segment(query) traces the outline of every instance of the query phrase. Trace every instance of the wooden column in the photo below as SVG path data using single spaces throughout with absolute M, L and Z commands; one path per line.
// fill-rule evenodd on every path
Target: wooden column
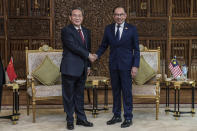
M 171 55 L 171 39 L 172 35 L 171 37 L 172 33 L 171 35 L 172 31 L 172 0 L 169 0 L 168 3 L 168 25 L 167 40 L 167 46 L 166 50 L 167 48 L 166 53 L 166 63 L 165 61 L 166 65 L 166 71 L 168 72 L 166 72 L 169 77 L 170 73 L 168 69 L 168 66 L 170 62 L 171 58 L 170 59 Z

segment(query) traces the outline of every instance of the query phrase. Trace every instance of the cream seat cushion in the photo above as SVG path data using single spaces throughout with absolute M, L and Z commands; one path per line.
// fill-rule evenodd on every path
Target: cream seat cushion
M 35 86 L 35 91 L 36 91 L 35 95 L 37 95 L 34 97 L 42 97 L 57 96 L 62 96 L 62 86 L 60 85 L 44 86 L 46 85 L 38 85 L 40 86 Z M 32 95 L 32 90 L 33 89 L 29 88 L 28 87 L 27 92 L 31 97 Z
M 141 85 L 134 85 L 133 83 L 132 88 L 132 90 L 133 96 L 137 95 L 138 96 L 147 95 L 152 96 L 156 96 L 156 85 L 151 84 Z

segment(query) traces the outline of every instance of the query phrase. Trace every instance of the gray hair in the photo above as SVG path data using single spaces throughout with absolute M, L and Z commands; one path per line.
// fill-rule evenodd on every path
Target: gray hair
M 84 12 L 82 8 L 80 7 L 75 7 L 70 10 L 70 14 L 68 15 L 72 16 L 72 11 L 75 10 L 79 10 L 83 13 L 81 14 L 84 15 Z

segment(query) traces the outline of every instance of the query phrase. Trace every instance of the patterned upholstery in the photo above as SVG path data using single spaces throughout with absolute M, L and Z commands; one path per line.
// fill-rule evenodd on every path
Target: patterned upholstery
M 145 60 L 155 71 L 156 72 L 158 72 L 158 62 L 159 64 L 158 59 L 158 52 L 140 52 L 140 55 L 144 55 L 143 56 Z
M 133 96 L 138 95 L 147 95 L 156 96 L 156 86 L 152 84 L 148 84 L 144 85 L 133 85 L 132 89 L 133 95 Z
M 47 55 L 53 62 L 55 64 L 59 67 L 60 67 L 60 65 L 62 57 L 62 52 L 32 52 L 28 53 L 28 68 L 29 74 L 27 74 L 31 76 L 31 74 L 42 62 Z M 62 94 L 61 85 L 46 86 L 42 85 L 35 85 L 36 94 L 34 95 L 37 97 L 42 97 L 57 96 L 61 96 Z M 28 88 L 27 94 L 28 93 L 31 97 L 32 95 L 32 88 Z M 39 83 L 42 84 L 39 82 L 37 82 L 36 78 L 34 81 L 36 81 L 35 83 Z M 61 81 L 61 76 L 60 79 L 57 81 Z M 58 83 L 59 85 L 59 82 Z
M 62 90 L 61 85 L 46 86 L 42 85 L 37 85 L 39 86 L 35 86 L 35 88 L 36 92 L 35 97 L 41 97 L 56 96 L 62 96 Z M 27 88 L 29 89 L 27 91 L 30 96 L 32 96 L 32 92 L 31 88 Z
M 157 74 L 156 76 L 151 79 L 143 85 L 137 85 L 133 84 L 132 91 L 134 100 L 135 99 L 153 99 L 155 100 L 156 108 L 156 120 L 158 120 L 159 109 L 160 93 L 160 82 L 159 80 L 161 79 L 160 68 L 160 48 L 159 48 L 156 50 L 149 50 L 146 48 L 145 50 L 140 52 L 140 55 L 143 55 L 144 58 L 147 63 L 154 69 Z
M 37 121 L 36 120 L 36 105 L 37 101 L 43 100 L 56 99 L 62 98 L 61 77 L 55 84 L 56 85 L 48 86 L 42 84 L 38 81 L 31 75 L 34 70 L 40 65 L 47 55 L 49 57 L 54 64 L 58 67 L 60 67 L 60 65 L 62 57 L 62 50 L 57 50 L 52 48 L 47 45 L 44 45 L 37 50 L 28 50 L 27 46 L 26 49 L 26 66 L 27 84 L 27 115 L 29 115 L 29 110 L 30 100 L 32 104 L 33 122 Z
M 60 67 L 60 65 L 62 57 L 62 52 L 31 52 L 33 53 L 28 53 L 28 68 L 29 74 L 27 75 L 31 75 L 31 74 L 42 62 L 47 55 L 53 62 L 55 64 L 59 67 Z
M 154 77 L 146 83 L 143 85 L 139 85 L 133 84 L 132 91 L 134 96 L 137 95 L 151 95 L 156 96 L 156 85 L 154 84 L 150 84 L 153 83 L 156 81 L 156 76 Z M 139 53 L 141 54 L 139 55 L 143 55 L 143 56 L 145 60 L 155 71 L 156 72 L 158 72 L 159 69 L 157 68 L 159 67 L 158 64 L 159 63 L 158 58 L 158 54 L 159 56 L 158 52 L 149 52 L 144 51 Z

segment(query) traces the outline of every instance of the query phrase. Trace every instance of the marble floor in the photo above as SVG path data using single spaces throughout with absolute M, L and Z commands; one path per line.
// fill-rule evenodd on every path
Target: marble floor
M 159 119 L 160 120 L 155 120 L 155 108 L 145 107 L 135 107 L 133 112 L 134 116 L 133 120 L 133 124 L 131 127 L 123 129 L 119 127 L 121 123 L 120 123 L 113 125 L 106 125 L 106 121 L 108 121 L 112 116 L 111 109 L 107 112 L 101 111 L 97 117 L 98 118 L 93 118 L 90 112 L 86 112 L 88 120 L 94 123 L 94 127 L 90 127 L 76 126 L 75 124 L 75 131 L 122 131 L 120 130 L 127 131 L 162 131 L 197 131 L 197 115 L 193 117 L 189 114 L 184 114 L 177 120 L 176 121 L 171 112 L 168 116 L 165 113 L 165 108 L 160 108 Z M 19 120 L 16 125 L 13 125 L 11 121 L 7 119 L 0 119 L 0 131 L 63 131 L 67 130 L 66 128 L 65 113 L 64 113 L 62 108 L 54 108 L 52 109 L 39 109 L 37 110 L 36 123 L 32 123 L 32 114 L 29 115 L 31 116 L 27 116 L 26 111 L 26 109 L 20 109 L 20 113 L 21 113 Z M 0 116 L 7 115 L 11 114 L 11 109 L 4 109 L 0 112 Z M 192 110 L 189 108 L 183 108 L 180 110 L 188 111 Z

